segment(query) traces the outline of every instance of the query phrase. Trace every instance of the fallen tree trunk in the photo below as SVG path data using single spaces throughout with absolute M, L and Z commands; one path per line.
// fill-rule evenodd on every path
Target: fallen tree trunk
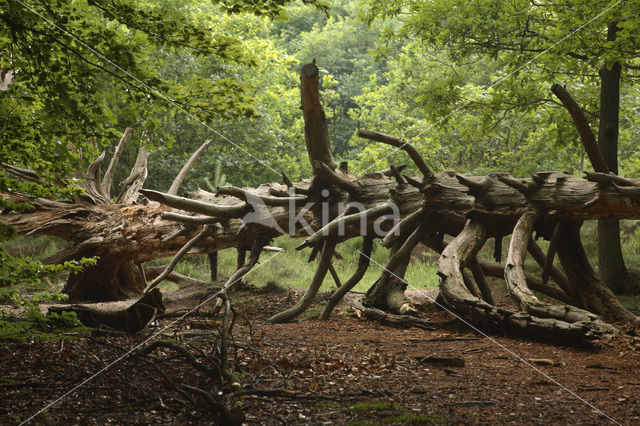
M 73 246 L 48 260 L 58 262 L 85 256 L 101 256 L 97 266 L 69 279 L 67 290 L 75 299 L 120 298 L 146 288 L 141 262 L 155 258 L 178 255 L 150 286 L 156 285 L 185 253 L 214 253 L 229 246 L 243 249 L 284 234 L 305 239 L 298 249 L 311 248 L 311 259 L 322 253 L 312 285 L 297 305 L 269 319 L 273 322 L 293 320 L 310 305 L 327 271 L 340 283 L 332 264 L 336 246 L 351 238 L 366 236 L 357 272 L 333 294 L 322 318 L 326 319 L 345 293 L 360 280 L 371 263 L 369 256 L 376 239 L 391 250 L 391 256 L 361 303 L 373 312 L 385 311 L 405 316 L 418 314 L 404 292 L 408 283 L 403 279 L 413 249 L 420 241 L 442 255 L 438 263 L 442 300 L 459 318 L 483 329 L 541 337 L 553 335 L 552 340 L 593 340 L 617 333 L 606 321 L 638 322 L 638 318 L 623 307 L 591 270 L 577 232 L 583 220 L 640 218 L 640 181 L 605 173 L 587 173 L 586 179 L 559 172 L 539 172 L 528 178 L 517 178 L 506 172 L 475 176 L 451 172 L 433 173 L 415 148 L 399 138 L 363 130 L 357 132 L 361 137 L 403 149 L 413 161 L 422 177 L 401 176 L 398 167 L 356 178 L 348 173 L 346 162 L 338 168 L 332 158 L 324 116 L 317 92 L 318 73 L 314 63 L 303 67 L 301 91 L 307 148 L 314 172 L 312 179 L 294 183 L 283 174 L 284 185 L 273 183 L 255 188 L 222 187 L 216 194 L 199 191 L 187 197 L 176 196 L 178 182 L 168 193 L 139 189 L 140 178 L 133 178 L 125 199 L 130 203 L 139 193 L 151 201 L 146 204 L 120 205 L 98 201 L 68 204 L 36 199 L 33 213 L 3 215 L 3 221 L 15 226 L 20 233 L 39 233 L 60 236 L 74 242 Z M 517 308 L 512 310 L 495 306 L 484 276 L 494 274 L 502 270 Z M 494 265 L 476 257 L 487 238 L 495 238 L 497 255 L 503 237 L 513 234 L 506 266 Z M 544 269 L 541 279 L 523 269 L 528 249 Z M 541 252 L 531 239 L 532 232 L 553 242 L 547 255 Z M 544 293 L 562 302 L 559 306 L 541 302 L 531 289 Z M 260 249 L 241 269 L 243 276 L 257 261 Z M 102 188 L 94 166 L 92 187 Z M 554 265 L 556 252 L 564 272 Z M 179 182 L 186 172 L 180 171 Z

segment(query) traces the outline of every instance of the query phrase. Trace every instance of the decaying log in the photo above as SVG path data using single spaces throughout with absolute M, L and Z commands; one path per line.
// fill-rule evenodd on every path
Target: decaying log
M 505 269 L 505 279 L 513 299 L 530 314 L 545 318 L 553 318 L 567 322 L 593 321 L 599 317 L 593 313 L 571 306 L 546 305 L 542 303 L 528 287 L 524 269 L 524 262 L 529 244 L 529 239 L 536 221 L 539 217 L 537 212 L 533 210 L 528 210 L 523 215 L 514 228 Z
M 605 320 L 615 322 L 619 321 L 633 323 L 638 323 L 639 318 L 625 308 L 615 296 L 611 290 L 605 286 L 594 271 L 589 262 L 580 238 L 579 224 L 562 224 L 557 252 L 568 279 L 578 291 L 585 305 L 585 309 L 602 316 Z
M 637 323 L 638 318 L 624 308 L 604 286 L 590 266 L 580 240 L 579 228 L 583 220 L 640 218 L 640 182 L 612 175 L 600 166 L 585 179 L 560 172 L 539 172 L 526 179 L 503 173 L 476 176 L 446 171 L 435 175 L 422 156 L 410 143 L 392 136 L 364 130 L 357 132 L 361 137 L 390 145 L 407 153 L 423 176 L 401 176 L 399 167 L 357 178 L 349 174 L 345 161 L 338 166 L 332 155 L 326 120 L 318 92 L 319 71 L 315 64 L 306 64 L 301 71 L 301 94 L 307 148 L 314 178 L 295 183 L 283 173 L 284 185 L 273 183 L 256 188 L 220 187 L 215 195 L 201 190 L 180 198 L 175 193 L 198 153 L 194 154 L 167 193 L 140 188 L 146 176 L 147 150 L 141 148 L 135 165 L 116 204 L 109 203 L 110 172 L 117 162 L 116 154 L 102 183 L 99 170 L 103 155 L 88 168 L 87 191 L 91 200 L 72 204 L 35 199 L 33 212 L 0 216 L 1 220 L 16 227 L 20 233 L 38 233 L 60 236 L 75 244 L 48 260 L 58 262 L 89 256 L 101 256 L 97 266 L 70 277 L 66 289 L 73 299 L 117 299 L 141 293 L 146 286 L 140 263 L 154 258 L 176 255 L 165 271 L 152 282 L 149 289 L 171 274 L 171 269 L 185 253 L 207 253 L 212 260 L 217 251 L 234 246 L 241 253 L 251 246 L 250 258 L 239 261 L 237 269 L 220 292 L 219 309 L 226 303 L 226 291 L 256 264 L 261 251 L 270 239 L 284 234 L 306 239 L 298 248 L 311 247 L 310 261 L 321 252 L 316 272 L 308 290 L 294 306 L 270 318 L 268 322 L 284 322 L 296 318 L 309 307 L 328 271 L 333 275 L 338 285 L 321 317 L 326 320 L 344 295 L 361 280 L 370 263 L 375 238 L 392 253 L 365 297 L 361 308 L 370 310 L 374 316 L 383 311 L 406 323 L 424 323 L 424 320 L 407 321 L 407 315 L 418 314 L 405 293 L 407 285 L 404 276 L 414 247 L 421 242 L 441 254 L 438 263 L 441 296 L 448 310 L 478 329 L 537 337 L 545 340 L 585 342 L 618 334 L 617 330 L 602 320 Z M 356 272 L 342 286 L 331 263 L 339 243 L 360 236 L 365 237 Z M 495 306 L 484 275 L 504 275 L 513 298 L 524 311 L 518 312 Z M 513 235 L 505 267 L 480 260 L 476 255 L 488 238 L 495 238 L 496 259 L 500 259 L 502 237 Z M 542 279 L 524 271 L 524 259 L 528 251 L 543 268 Z M 531 238 L 533 231 L 552 241 L 546 257 Z M 549 305 L 540 301 L 532 290 L 542 292 L 568 305 Z M 135 204 L 140 194 L 152 201 L 146 205 Z M 556 253 L 565 272 L 552 264 Z M 23 172 L 24 179 L 42 179 Z
M 142 330 L 155 319 L 156 314 L 163 313 L 165 309 L 162 300 L 162 295 L 158 289 L 148 293 L 125 309 L 113 310 L 106 306 L 100 304 L 94 305 L 56 305 L 49 308 L 49 312 L 75 312 L 82 323 L 90 327 L 100 328 L 104 328 L 108 330 L 121 330 L 130 333 L 135 333 Z

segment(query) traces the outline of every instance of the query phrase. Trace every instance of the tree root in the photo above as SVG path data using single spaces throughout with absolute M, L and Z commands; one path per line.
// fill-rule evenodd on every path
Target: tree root
M 320 287 L 328 270 L 332 258 L 334 254 L 336 244 L 334 240 L 330 239 L 324 241 L 324 246 L 322 250 L 322 254 L 315 274 L 309 287 L 302 298 L 291 308 L 275 315 L 269 318 L 266 322 L 269 323 L 278 323 L 290 321 L 298 316 L 308 308 Z
M 488 304 L 482 300 L 472 296 L 464 287 L 462 275 L 462 265 L 475 255 L 486 239 L 486 229 L 479 221 L 471 219 L 467 223 L 462 232 L 452 241 L 445 248 L 438 262 L 441 294 L 449 309 L 465 322 L 473 327 L 494 332 L 504 332 L 512 334 L 533 337 L 544 340 L 562 343 L 589 343 L 602 339 L 607 339 L 620 334 L 616 328 L 595 318 L 571 323 L 554 319 L 539 318 L 527 313 L 520 313 Z
M 363 304 L 363 298 L 358 298 L 353 301 L 352 304 L 354 308 L 367 318 L 384 324 L 400 327 L 407 327 L 411 326 L 426 329 L 432 330 L 442 325 L 443 324 L 422 319 L 413 315 L 403 315 L 388 313 L 380 309 L 365 307 Z

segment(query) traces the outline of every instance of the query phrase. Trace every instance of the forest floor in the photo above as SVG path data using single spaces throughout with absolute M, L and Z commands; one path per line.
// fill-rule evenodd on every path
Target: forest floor
M 626 341 L 616 341 L 594 348 L 553 345 L 511 337 L 483 336 L 436 307 L 430 300 L 436 291 L 412 292 L 422 317 L 444 324 L 431 330 L 385 326 L 362 318 L 349 306 L 342 305 L 329 322 L 312 319 L 322 309 L 322 298 L 300 321 L 274 325 L 260 325 L 270 315 L 293 305 L 304 290 L 255 289 L 250 287 L 231 294 L 238 317 L 234 330 L 235 343 L 230 363 L 243 388 L 288 390 L 289 397 L 242 397 L 235 402 L 246 424 L 577 424 L 640 424 L 640 354 Z M 139 335 L 90 336 L 48 341 L 0 342 L 0 424 L 16 424 L 29 418 L 49 403 L 72 391 L 36 418 L 35 424 L 217 424 L 219 420 L 201 404 L 191 407 L 185 397 L 172 389 L 147 359 L 128 357 L 112 366 L 108 365 L 158 331 L 165 338 L 175 338 L 177 332 L 183 333 L 184 342 L 197 353 L 198 349 L 208 354 L 212 342 L 206 331 L 220 324 L 206 316 L 213 304 L 207 304 L 177 323 L 172 319 L 158 320 L 154 327 Z M 154 361 L 170 381 L 202 387 L 206 384 L 201 374 L 172 352 L 164 350 L 161 361 Z M 202 295 L 182 289 L 168 306 L 168 311 L 196 305 Z M 74 387 L 104 369 L 101 373 L 72 392 Z

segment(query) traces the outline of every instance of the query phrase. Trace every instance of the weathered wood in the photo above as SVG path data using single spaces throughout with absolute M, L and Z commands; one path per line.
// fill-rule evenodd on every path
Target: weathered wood
M 580 239 L 580 223 L 563 223 L 560 230 L 561 234 L 557 251 L 559 258 L 569 280 L 579 291 L 580 296 L 584 301 L 586 309 L 600 315 L 608 321 L 619 321 L 635 323 L 639 323 L 639 318 L 622 306 L 611 290 L 605 286 L 593 269 L 589 262 Z
M 132 127 L 127 127 L 124 132 L 116 148 L 106 171 L 103 177 L 102 182 L 102 188 L 105 195 L 107 199 L 110 199 L 111 193 L 111 188 L 114 174 L 118 164 L 121 155 L 124 149 L 124 146 L 132 130 Z
M 158 313 L 164 313 L 164 307 L 161 294 L 157 289 L 147 294 L 126 308 L 118 310 L 111 310 L 104 306 L 87 304 L 83 305 L 55 305 L 49 308 L 49 312 L 75 312 L 80 320 L 83 324 L 91 327 L 125 331 L 129 333 L 136 333 L 144 328 L 153 321 Z
M 218 252 L 207 253 L 210 269 L 210 278 L 212 282 L 213 282 L 217 281 L 218 277 Z
M 384 143 L 395 147 L 407 152 L 407 153 L 413 161 L 418 169 L 423 175 L 425 178 L 429 179 L 433 177 L 433 173 L 420 154 L 411 144 L 401 139 L 388 135 L 382 133 L 369 131 L 370 130 L 359 129 L 357 133 L 359 137 Z
M 526 257 L 528 243 L 536 221 L 540 216 L 535 210 L 527 210 L 519 220 L 514 229 L 510 242 L 505 268 L 505 279 L 510 293 L 513 299 L 522 307 L 526 309 L 528 305 L 535 304 L 539 302 L 535 295 L 529 289 L 526 283 L 526 279 L 524 269 L 524 261 Z
M 328 129 L 324 110 L 321 104 L 318 87 L 319 83 L 319 70 L 315 63 L 311 63 L 303 66 L 301 72 L 300 81 L 301 99 L 305 128 L 305 139 L 310 162 L 313 168 L 315 175 L 320 167 L 316 162 L 320 162 L 326 164 L 331 170 L 335 170 L 337 166 L 332 154 Z
M 280 323 L 290 321 L 297 317 L 309 307 L 321 285 L 328 270 L 336 245 L 335 240 L 327 239 L 322 250 L 322 254 L 312 281 L 309 286 L 303 297 L 292 307 L 271 317 L 266 321 L 269 323 Z
M 361 251 L 360 251 L 358 263 L 356 270 L 350 278 L 331 295 L 320 317 L 322 320 L 327 320 L 337 305 L 348 292 L 360 282 L 369 267 L 373 246 L 373 237 L 364 237 Z
M 491 304 L 495 304 L 495 302 L 489 286 L 487 282 L 481 265 L 477 257 L 473 257 L 470 261 L 468 266 L 471 271 L 476 282 L 479 288 L 483 300 Z
M 404 290 L 407 286 L 403 279 L 406 268 L 409 262 L 411 253 L 416 245 L 419 244 L 427 232 L 428 228 L 425 224 L 421 224 L 416 228 L 406 240 L 400 240 L 396 243 L 398 247 L 389 258 L 384 267 L 377 282 L 370 288 L 364 300 L 365 306 L 387 309 L 394 313 L 405 314 L 412 314 L 416 312 L 415 308 L 411 302 L 404 294 Z
M 554 260 L 557 246 L 560 235 L 560 223 L 558 222 L 555 226 L 550 242 L 545 261 L 543 268 L 542 277 L 543 282 L 547 282 L 553 267 Z
M 568 296 L 565 292 L 550 282 L 545 283 L 538 277 L 530 273 L 525 273 L 525 276 L 528 287 L 533 290 L 567 304 L 575 304 L 572 298 Z M 505 266 L 501 264 L 482 260 L 478 260 L 478 261 L 483 273 L 487 276 L 499 278 L 504 278 L 504 272 Z
M 208 225 L 205 225 L 201 231 L 187 242 L 176 254 L 172 259 L 169 264 L 167 264 L 164 271 L 159 275 L 146 287 L 144 291 L 147 292 L 154 288 L 170 274 L 182 257 L 185 255 L 195 246 L 201 241 L 206 238 L 210 235 Z
M 598 316 L 590 312 L 571 306 L 546 305 L 540 301 L 528 287 L 524 269 L 524 261 L 527 253 L 527 249 L 533 228 L 540 215 L 534 210 L 527 210 L 516 224 L 512 236 L 505 268 L 505 278 L 512 298 L 531 314 L 543 318 L 554 318 L 566 322 L 588 322 L 597 320 Z
M 210 144 L 212 140 L 207 140 L 193 153 L 189 159 L 184 165 L 173 181 L 167 193 L 171 195 L 177 195 L 179 189 L 184 179 L 197 160 L 204 152 Z
M 513 334 L 530 336 L 543 340 L 565 343 L 572 342 L 586 342 L 609 337 L 619 333 L 615 328 L 595 318 L 589 321 L 570 322 L 535 317 L 527 313 L 518 313 L 489 304 L 482 300 L 472 296 L 463 285 L 462 270 L 461 265 L 476 254 L 486 239 L 487 233 L 484 225 L 477 220 L 470 220 L 454 240 L 447 245 L 438 262 L 441 294 L 448 307 L 456 313 L 461 319 L 483 330 L 507 332 Z
M 149 151 L 143 145 L 139 149 L 137 158 L 129 176 L 120 184 L 124 187 L 118 197 L 116 202 L 119 204 L 130 204 L 135 203 L 138 198 L 141 189 L 147 177 L 147 163 Z
M 486 330 L 514 333 L 559 341 L 590 341 L 618 332 L 598 318 L 636 322 L 637 318 L 622 307 L 604 288 L 588 265 L 575 225 L 583 220 L 640 217 L 638 182 L 605 174 L 591 174 L 584 179 L 557 172 L 539 172 L 528 178 L 518 178 L 506 173 L 493 173 L 484 177 L 446 171 L 435 176 L 417 150 L 403 140 L 372 132 L 360 131 L 363 136 L 395 146 L 408 153 L 424 177 L 400 177 L 398 170 L 390 169 L 391 180 L 384 173 L 372 173 L 357 179 L 349 174 L 345 163 L 339 170 L 331 154 L 327 125 L 317 92 L 318 72 L 314 63 L 302 67 L 301 88 L 307 147 L 314 173 L 313 179 L 295 183 L 283 175 L 286 185 L 271 184 L 253 188 L 222 187 L 216 195 L 200 190 L 186 197 L 139 189 L 146 170 L 146 153 L 142 150 L 120 201 L 135 202 L 139 191 L 152 200 L 148 205 L 66 204 L 36 198 L 34 212 L 0 217 L 3 221 L 17 226 L 19 232 L 58 235 L 73 241 L 74 245 L 49 259 L 57 262 L 87 256 L 100 256 L 99 264 L 69 279 L 67 290 L 76 298 L 106 297 L 115 299 L 144 289 L 145 278 L 139 265 L 146 260 L 178 253 L 214 253 L 223 248 L 236 247 L 240 252 L 253 243 L 249 261 L 239 257 L 238 271 L 226 282 L 230 286 L 252 268 L 268 239 L 287 233 L 293 237 L 307 236 L 311 226 L 313 233 L 300 247 L 313 246 L 311 258 L 322 249 L 322 255 L 309 290 L 295 306 L 269 319 L 273 322 L 292 320 L 308 308 L 331 265 L 336 244 L 356 236 L 366 236 L 357 272 L 334 294 L 323 317 L 327 317 L 346 291 L 361 279 L 368 265 L 373 239 L 382 237 L 376 218 L 384 217 L 383 229 L 393 229 L 383 240 L 383 245 L 392 245 L 391 256 L 364 300 L 367 306 L 410 315 L 416 313 L 405 293 L 404 277 L 413 247 L 420 242 L 442 254 L 438 263 L 442 299 L 461 319 Z M 497 268 L 478 261 L 475 255 L 487 238 L 495 237 L 497 251 L 502 238 L 513 233 L 507 266 L 497 266 L 506 276 L 512 294 L 528 313 L 515 312 L 494 306 L 482 272 Z M 561 286 L 561 290 L 524 271 L 524 258 L 527 248 L 543 266 L 546 258 L 533 242 L 527 243 L 533 230 L 548 238 L 555 223 L 562 224 L 563 235 L 553 237 L 567 277 L 553 265 L 551 252 L 543 269 Z M 586 312 L 573 306 L 544 305 L 528 287 L 591 310 Z M 89 170 L 99 184 L 99 160 Z M 203 224 L 216 232 L 196 235 Z M 217 308 L 229 302 L 222 292 Z M 474 277 L 464 275 L 464 267 L 471 267 Z M 287 189 L 292 188 L 305 197 L 292 196 Z M 395 227 L 386 214 L 393 212 Z M 468 288 L 484 298 L 475 297 Z

